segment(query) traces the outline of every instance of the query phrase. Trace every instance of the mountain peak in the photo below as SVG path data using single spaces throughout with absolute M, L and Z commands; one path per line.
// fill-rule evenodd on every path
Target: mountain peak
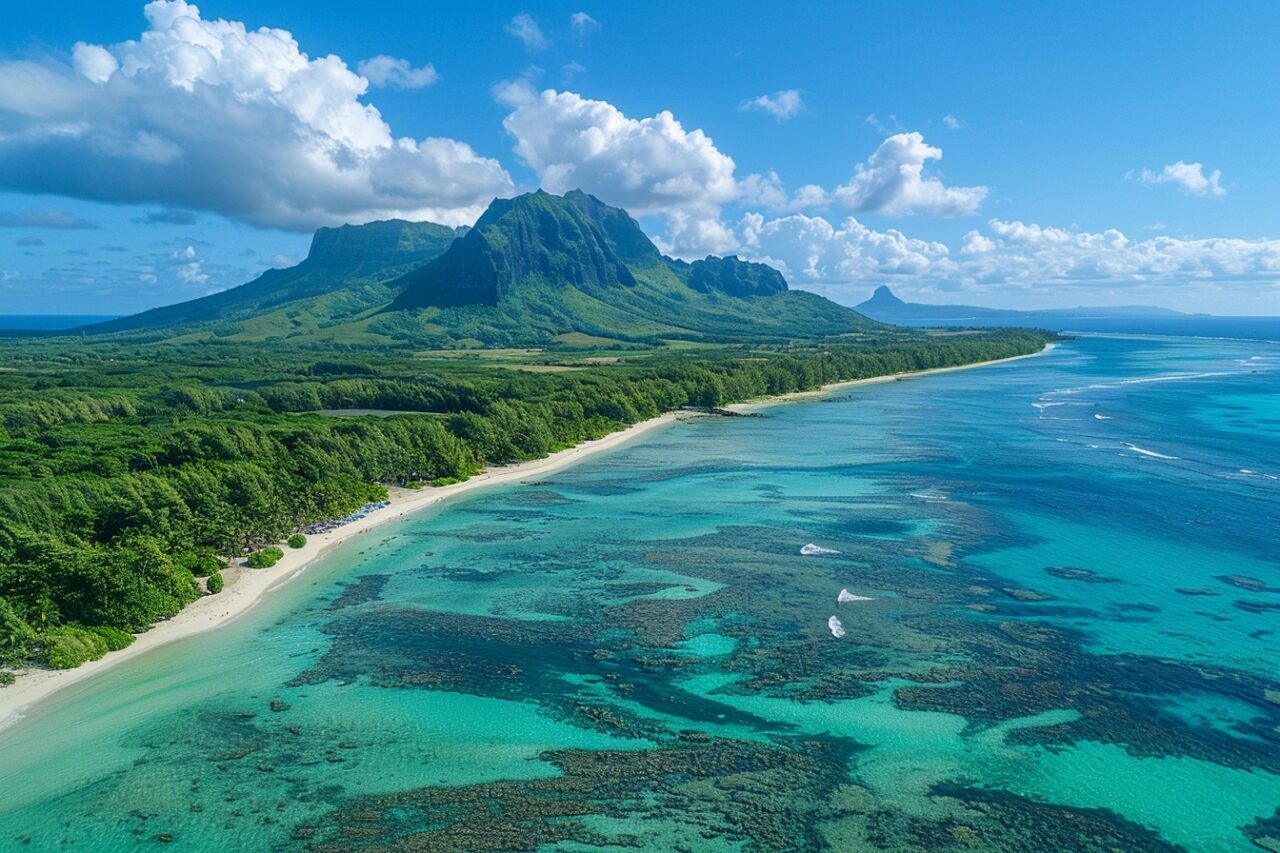
M 899 306 L 905 303 L 895 295 L 889 287 L 885 285 L 877 287 L 870 298 L 863 303 L 864 305 L 885 307 L 892 306 Z
M 455 242 L 443 255 L 397 282 L 403 290 L 391 306 L 392 310 L 429 307 L 449 307 L 477 304 L 493 306 L 526 282 L 576 287 L 586 293 L 635 284 L 634 276 L 624 261 L 647 249 L 657 252 L 631 217 L 580 191 L 561 197 L 540 190 L 507 199 L 495 199 L 470 232 Z

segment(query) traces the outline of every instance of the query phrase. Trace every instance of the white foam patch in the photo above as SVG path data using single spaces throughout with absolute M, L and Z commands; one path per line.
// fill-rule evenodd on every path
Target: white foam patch
M 1168 455 L 1145 449 L 1129 443 L 1123 442 L 1125 447 L 1134 452 L 1146 457 L 1167 460 L 1177 460 L 1179 457 Z
M 1202 373 L 1188 373 L 1170 374 L 1121 380 L 1111 383 L 1100 383 L 1054 390 L 1042 395 L 1042 399 L 1063 395 L 1073 395 L 1083 393 L 1087 391 L 1117 388 L 1129 385 L 1190 380 L 1222 376 L 1239 375 L 1239 372 L 1204 372 Z
M 804 556 L 829 555 L 840 554 L 841 552 L 837 550 L 822 547 L 813 543 L 809 543 L 800 548 L 799 553 Z
M 828 621 L 828 627 L 834 637 L 838 639 L 842 638 L 847 634 L 840 619 L 833 614 Z
M 875 599 L 870 597 L 862 596 L 851 593 L 846 589 L 841 589 L 837 597 L 838 603 L 842 603 L 862 601 L 870 601 Z

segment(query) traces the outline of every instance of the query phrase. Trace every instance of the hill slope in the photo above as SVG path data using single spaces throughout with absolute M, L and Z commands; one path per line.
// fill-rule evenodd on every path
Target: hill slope
M 212 295 L 81 328 L 83 332 L 98 333 L 167 328 L 231 320 L 246 320 L 263 315 L 283 305 L 337 293 L 337 315 L 348 316 L 384 304 L 393 294 L 375 288 L 369 293 L 364 288 L 393 278 L 407 269 L 426 263 L 443 253 L 465 229 L 455 229 L 433 223 L 389 220 L 354 226 L 321 229 L 315 233 L 307 259 L 292 268 L 268 270 L 251 282 Z

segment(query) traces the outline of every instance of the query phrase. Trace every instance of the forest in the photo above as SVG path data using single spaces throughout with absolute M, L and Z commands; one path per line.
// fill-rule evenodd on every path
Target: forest
M 490 465 L 536 458 L 671 410 L 723 404 L 819 387 L 828 383 L 1028 354 L 1041 349 L 1050 335 L 1025 329 L 963 334 L 905 335 L 878 342 L 657 348 L 637 351 L 546 350 L 417 353 L 391 348 L 269 348 L 230 344 L 158 344 L 79 341 L 73 338 L 0 340 L 0 682 L 13 679 L 7 668 L 34 664 L 65 669 L 100 656 L 199 597 L 222 589 L 221 568 L 246 556 L 248 565 L 269 565 L 277 543 L 317 522 L 339 518 L 386 497 L 388 485 L 426 488 L 465 479 Z

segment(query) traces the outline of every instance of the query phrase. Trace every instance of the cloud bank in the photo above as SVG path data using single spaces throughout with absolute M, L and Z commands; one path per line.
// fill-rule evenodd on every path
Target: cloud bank
M 328 224 L 401 216 L 458 224 L 472 221 L 492 197 L 513 192 L 512 179 L 497 161 L 480 156 L 466 143 L 446 138 L 396 138 L 375 107 L 360 102 L 369 84 L 336 56 L 309 58 L 286 30 L 264 28 L 249 32 L 241 22 L 202 19 L 198 8 L 181 0 L 155 0 L 144 7 L 150 28 L 137 40 L 106 46 L 77 43 L 71 66 L 20 61 L 0 63 L 0 188 L 28 193 L 51 193 L 108 202 L 148 203 L 210 211 L 261 226 L 305 230 Z M 381 65 L 390 83 L 400 71 Z

